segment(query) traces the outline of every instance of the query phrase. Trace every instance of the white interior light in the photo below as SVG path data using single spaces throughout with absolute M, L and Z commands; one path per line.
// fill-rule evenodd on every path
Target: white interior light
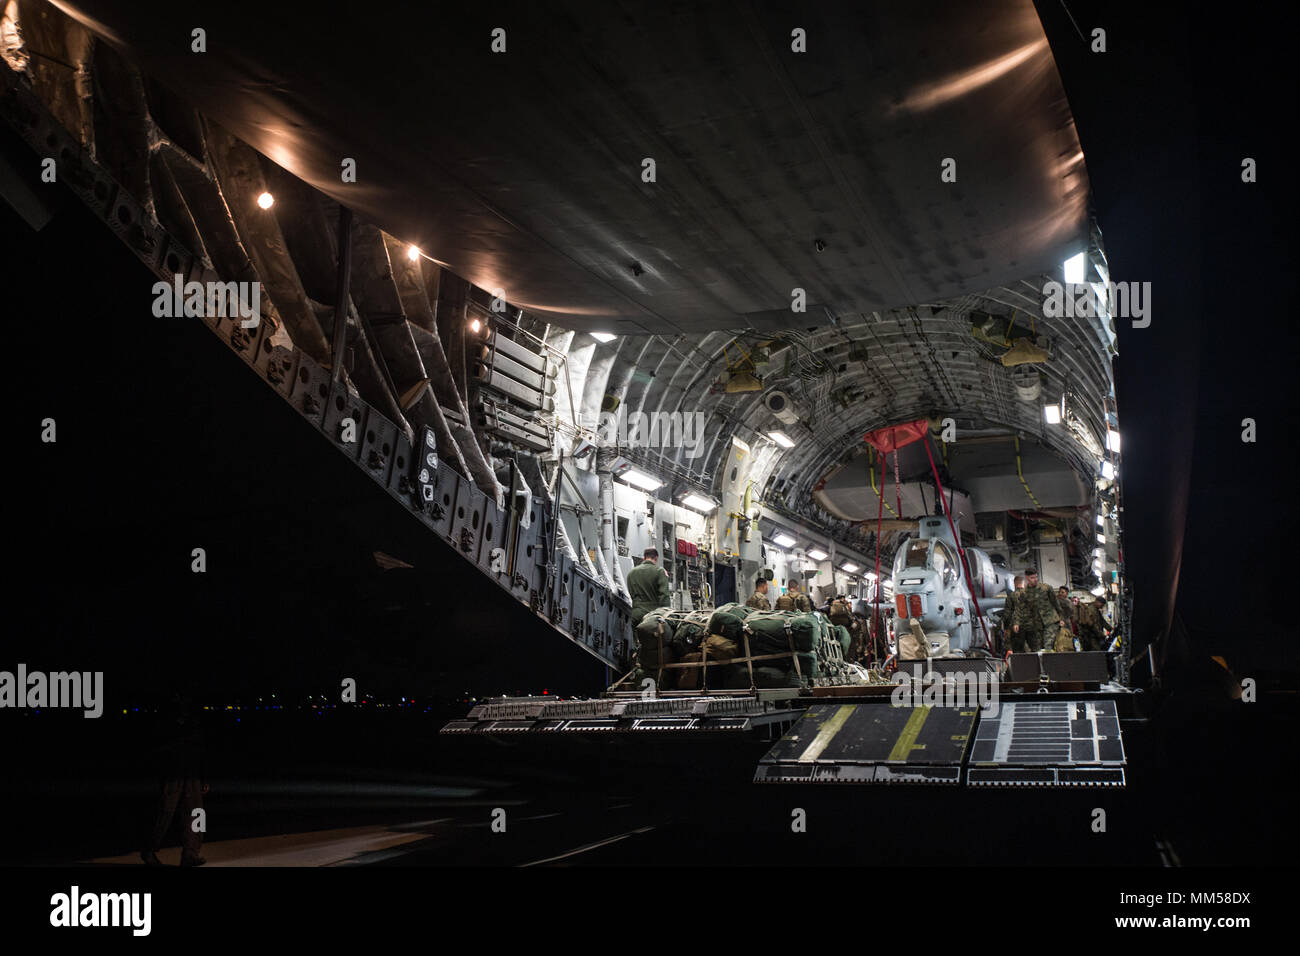
M 1096 596 L 1104 596 L 1106 592 L 1104 586 L 1099 585 L 1091 590 L 1091 593 Z
M 1083 251 L 1065 261 L 1063 268 L 1065 282 L 1071 284 L 1083 284 L 1085 275 L 1086 256 Z
M 262 192 L 257 199 L 257 203 L 259 207 L 265 210 L 271 208 L 274 203 L 274 197 L 268 192 Z
M 409 245 L 407 252 L 407 258 L 413 262 L 419 260 L 421 253 L 418 247 L 414 245 Z
M 768 437 L 783 448 L 791 448 L 795 446 L 795 442 L 788 437 L 783 431 L 772 431 L 768 433 Z
M 630 469 L 619 476 L 621 479 L 629 484 L 646 491 L 654 491 L 663 485 L 663 482 L 634 469 Z
M 864 575 L 866 579 L 871 580 L 877 580 L 877 575 L 872 571 L 867 571 Z
M 1059 405 L 1053 404 L 1044 406 L 1044 413 L 1045 419 L 1048 424 L 1059 424 L 1061 420 L 1061 413 Z
M 694 493 L 688 493 L 682 500 L 682 504 L 687 507 L 696 510 L 706 512 L 713 509 L 716 505 L 711 500 Z
M 1098 532 L 1097 535 L 1097 540 L 1099 544 L 1106 544 L 1106 537 L 1104 533 Z
M 1096 516 L 1096 523 L 1099 527 L 1104 526 L 1105 519 L 1103 514 L 1099 512 Z
M 1108 460 L 1102 462 L 1101 469 L 1102 478 L 1109 480 L 1115 478 L 1115 470 L 1113 464 Z
M 807 551 L 809 557 L 816 561 L 820 561 L 824 560 L 828 557 L 827 553 L 817 548 L 812 548 Z
M 1118 454 L 1120 451 L 1120 432 L 1108 429 L 1106 440 L 1107 448 L 1111 451 Z
M 613 340 L 617 337 L 615 334 L 604 332 L 591 332 L 590 334 L 592 338 L 601 343 L 607 343 Z
M 793 547 L 796 543 L 796 539 L 788 534 L 782 533 L 777 533 L 774 537 L 774 542 L 779 546 L 785 548 Z
M 477 334 L 481 328 L 481 322 L 476 318 L 471 321 L 470 326 L 473 333 Z
M 859 570 L 859 566 L 851 562 L 847 562 L 841 566 L 841 569 L 847 573 L 852 574 Z

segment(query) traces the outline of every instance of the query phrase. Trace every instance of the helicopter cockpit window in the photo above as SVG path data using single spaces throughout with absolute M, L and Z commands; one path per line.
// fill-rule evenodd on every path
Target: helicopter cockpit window
M 922 569 L 928 566 L 929 551 L 931 543 L 929 539 L 914 539 L 906 543 L 905 549 L 898 555 L 895 565 L 895 576 L 909 569 Z
M 956 558 L 952 551 L 942 542 L 936 540 L 933 558 L 933 568 L 941 573 L 944 584 L 949 587 L 955 582 L 956 574 Z

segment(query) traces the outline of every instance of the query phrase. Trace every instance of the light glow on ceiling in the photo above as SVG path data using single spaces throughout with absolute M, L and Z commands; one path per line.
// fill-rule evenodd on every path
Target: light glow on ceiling
M 635 469 L 629 469 L 618 476 L 620 479 L 633 486 L 646 491 L 654 491 L 665 483 Z
M 789 449 L 795 447 L 795 442 L 788 437 L 783 431 L 772 431 L 767 434 L 769 438 L 781 447 Z
M 827 553 L 817 548 L 812 548 L 807 551 L 809 557 L 816 561 L 820 561 L 824 560 L 828 557 Z
M 1086 257 L 1083 251 L 1066 260 L 1063 267 L 1065 282 L 1069 284 L 1083 284 L 1085 275 Z
M 774 537 L 774 542 L 779 546 L 785 548 L 793 547 L 796 543 L 796 539 L 788 534 L 782 533 L 777 533 Z

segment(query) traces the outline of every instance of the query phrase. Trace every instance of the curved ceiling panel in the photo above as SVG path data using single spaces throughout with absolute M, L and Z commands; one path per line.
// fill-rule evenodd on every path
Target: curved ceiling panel
M 995 18 L 980 6 L 956 1 L 879 7 L 858 3 L 659 6 L 579 2 L 495 4 L 466 12 L 438 4 L 408 5 L 388 16 L 307 15 L 260 1 L 229 0 L 190 25 L 159 0 L 58 0 L 58 6 L 129 51 L 131 59 L 279 165 L 479 286 L 569 328 L 662 333 L 784 325 L 795 286 L 807 293 L 809 322 L 959 296 L 1054 268 L 1087 241 L 1087 181 L 1080 147 L 1046 38 L 1030 0 L 1002 3 Z M 206 30 L 206 53 L 191 52 L 190 27 Z M 340 162 L 356 159 L 356 183 L 341 182 Z M 491 52 L 492 29 L 506 30 L 506 52 Z M 794 29 L 805 30 L 807 53 L 791 50 Z M 655 182 L 641 179 L 646 158 L 655 160 Z M 942 181 L 941 168 L 951 159 L 956 181 Z

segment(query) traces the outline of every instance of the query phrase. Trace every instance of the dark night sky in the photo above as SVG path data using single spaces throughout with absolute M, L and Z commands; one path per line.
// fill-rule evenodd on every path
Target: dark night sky
M 68 199 L 54 222 L 36 235 L 3 205 L 9 407 L 17 424 L 9 462 L 10 567 L 5 573 L 15 651 L 34 668 L 117 669 L 121 681 L 141 688 L 180 673 L 203 685 L 269 692 L 269 683 L 310 692 L 355 669 L 395 692 L 598 691 L 605 673 L 593 660 L 548 632 L 410 519 L 324 442 L 205 329 L 190 320 L 153 319 L 150 311 L 152 276 L 76 200 Z M 1153 281 L 1153 329 L 1120 331 L 1120 413 L 1125 442 L 1126 532 L 1140 615 L 1151 611 L 1141 587 L 1158 576 L 1177 508 L 1175 475 L 1188 476 L 1188 516 L 1178 606 L 1197 647 L 1251 667 L 1295 665 L 1295 651 L 1278 640 L 1285 607 L 1282 568 L 1297 536 L 1289 493 L 1296 337 L 1292 318 L 1294 181 L 1282 145 L 1295 112 L 1286 35 L 1258 16 L 1181 7 L 1176 12 L 1134 11 L 1129 4 L 1069 4 L 1082 29 L 1106 24 L 1111 52 L 1090 55 L 1055 2 L 1040 4 L 1079 127 L 1114 278 Z M 418 570 L 380 573 L 369 556 L 377 548 L 406 559 Z M 1195 437 L 1191 458 L 1167 457 L 1181 417 Z M 38 423 L 48 415 L 58 421 L 58 445 L 37 442 Z M 1243 155 L 1259 161 L 1260 183 L 1244 186 L 1238 173 Z M 209 574 L 189 572 L 191 547 L 208 548 Z M 1242 445 L 1240 421 L 1249 415 L 1258 421 L 1259 444 Z

